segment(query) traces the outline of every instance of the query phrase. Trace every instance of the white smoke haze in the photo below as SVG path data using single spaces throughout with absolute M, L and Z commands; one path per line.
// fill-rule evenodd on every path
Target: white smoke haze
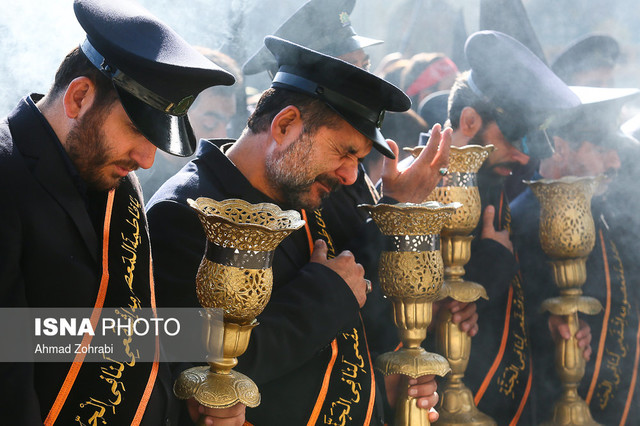
M 0 0 L 0 53 L 0 115 L 5 116 L 21 97 L 31 92 L 47 92 L 57 66 L 66 53 L 83 40 L 84 35 L 73 13 L 72 0 Z M 303 4 L 304 0 L 141 0 L 142 4 L 173 28 L 189 42 L 224 51 L 241 63 L 261 46 L 264 36 L 271 33 L 289 16 Z M 480 0 L 359 0 L 350 18 L 358 34 L 385 40 L 384 44 L 367 49 L 374 66 L 386 54 L 404 48 L 405 54 L 410 55 L 419 51 L 441 51 L 449 55 L 453 55 L 453 34 L 460 11 L 464 17 L 465 31 L 467 35 L 477 30 Z M 640 10 L 632 0 L 585 0 L 578 2 L 561 2 L 550 0 L 523 0 L 532 25 L 550 61 L 565 47 L 578 37 L 594 31 L 609 33 L 621 42 L 622 56 L 617 72 L 617 87 L 640 87 L 640 76 L 637 71 L 640 60 Z M 247 84 L 262 88 L 268 82 L 265 75 L 248 77 Z

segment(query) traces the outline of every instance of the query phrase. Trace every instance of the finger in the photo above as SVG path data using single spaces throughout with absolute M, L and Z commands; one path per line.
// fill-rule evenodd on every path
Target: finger
M 325 262 L 327 259 L 327 253 L 328 249 L 325 241 L 321 239 L 317 239 L 314 243 L 313 252 L 310 258 L 310 262 L 314 262 L 321 263 Z
M 420 376 L 416 379 L 411 379 L 409 383 L 411 385 L 420 384 L 433 383 L 437 388 L 436 376 L 433 374 L 426 374 L 421 376 Z
M 355 258 L 351 251 L 347 250 L 345 250 L 341 252 L 337 257 L 342 258 L 355 259 Z
M 448 297 L 445 301 L 444 305 L 446 309 L 447 309 L 453 314 L 461 310 L 461 302 L 459 302 L 453 299 L 449 298 Z
M 442 132 L 440 140 L 438 145 L 438 149 L 432 162 L 431 163 L 432 167 L 445 167 L 449 164 L 449 160 L 450 148 L 452 140 L 452 128 L 447 128 Z
M 436 391 L 434 393 L 427 396 L 419 397 L 416 398 L 416 403 L 419 408 L 428 409 L 430 409 L 436 406 L 439 400 L 439 397 Z
M 451 310 L 452 313 L 455 312 L 452 317 L 452 319 L 455 324 L 462 323 L 473 317 L 476 312 L 476 307 L 475 303 L 463 303 L 459 302 L 459 303 L 456 307 L 458 311 Z
M 495 210 L 494 206 L 490 205 L 485 208 L 483 216 L 483 226 L 482 233 L 489 232 L 495 232 L 494 224 Z
M 427 143 L 425 147 L 418 157 L 417 160 L 423 161 L 427 164 L 431 164 L 437 154 L 439 145 L 442 139 L 441 129 L 442 131 L 441 124 L 435 123 L 431 130 L 431 134 Z
M 479 330 L 479 327 L 477 323 L 470 329 L 472 330 L 469 330 L 468 335 L 471 337 L 473 337 L 478 334 Z
M 381 178 L 382 176 L 383 181 L 389 178 L 393 178 L 398 172 L 398 165 L 399 149 L 396 143 L 392 139 L 387 139 L 386 141 L 394 154 L 396 158 L 392 159 L 384 156 Z
M 557 329 L 558 334 L 565 340 L 567 340 L 571 339 L 571 335 L 568 324 L 564 323 L 560 324 L 558 324 Z
M 467 332 L 471 330 L 477 323 L 478 318 L 478 314 L 474 312 L 471 316 L 460 323 L 460 327 L 463 332 Z
M 591 353 L 592 355 L 592 350 L 591 346 L 588 346 L 583 352 L 583 358 L 587 361 L 591 360 L 590 359 Z
M 429 422 L 432 423 L 436 422 L 437 421 L 439 417 L 439 413 L 434 409 L 436 408 L 431 408 L 429 411 L 428 416 Z
M 421 384 L 417 384 L 409 387 L 408 391 L 408 395 L 415 398 L 425 398 L 433 396 L 436 393 L 437 387 L 435 380 L 433 380 L 426 383 Z

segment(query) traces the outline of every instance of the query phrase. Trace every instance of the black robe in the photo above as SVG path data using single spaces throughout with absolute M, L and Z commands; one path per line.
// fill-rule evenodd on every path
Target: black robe
M 34 308 L 57 307 L 93 307 L 96 301 L 102 273 L 102 249 L 101 232 L 107 193 L 83 193 L 74 177 L 73 169 L 54 132 L 34 103 L 43 96 L 34 94 L 21 100 L 18 105 L 0 125 L 0 307 L 27 307 Z M 0 363 L 0 380 L 3 384 L 0 396 L 0 411 L 3 424 L 22 425 L 41 425 L 50 410 L 70 367 L 68 363 Z M 174 405 L 168 367 L 162 364 L 155 387 L 142 424 L 173 423 Z M 130 174 L 121 185 L 132 191 L 141 200 L 141 192 L 135 175 Z M 140 295 L 147 303 L 151 297 L 148 279 Z M 132 389 L 130 397 L 139 400 L 143 395 L 134 395 Z M 26 340 L 32 330 L 25 330 Z
M 263 400 L 257 408 L 247 410 L 247 420 L 257 425 L 306 424 L 321 389 L 323 378 L 332 357 L 332 340 L 356 329 L 361 330 L 360 309 L 350 289 L 339 275 L 323 265 L 309 262 L 310 255 L 309 242 L 305 229 L 290 234 L 276 250 L 273 262 L 273 294 L 263 313 L 258 316 L 259 326 L 253 330 L 247 351 L 240 358 L 236 370 L 248 375 L 258 385 Z M 148 213 L 153 251 L 158 301 L 159 306 L 198 306 L 194 279 L 205 249 L 206 239 L 198 218 L 186 204 L 187 198 L 207 197 L 214 199 L 240 198 L 252 203 L 274 202 L 253 187 L 225 155 L 211 142 L 202 140 L 199 145 L 196 158 L 165 183 L 149 202 Z M 349 245 L 343 234 L 335 231 L 336 222 L 343 224 L 354 238 L 367 233 L 360 228 L 375 226 L 365 223 L 363 215 L 355 209 L 352 200 L 350 206 L 343 209 L 343 214 L 324 212 L 323 217 L 328 233 L 335 236 L 337 254 Z M 367 330 L 386 335 L 394 335 L 384 331 L 393 328 L 390 317 L 373 319 L 384 324 Z M 381 398 L 377 396 L 371 424 L 382 424 Z M 319 236 L 314 212 L 307 212 L 314 238 Z M 366 304 L 386 303 L 378 291 L 377 298 L 370 296 Z M 393 346 L 386 337 L 376 347 L 385 350 Z M 360 334 L 361 353 L 369 355 L 365 342 Z M 356 416 L 350 424 L 363 424 L 364 419 Z M 338 206 L 354 195 L 346 192 Z M 368 403 L 369 394 L 362 393 L 361 403 Z M 372 306 L 372 312 L 385 311 L 385 307 Z M 340 362 L 342 355 L 338 353 L 336 362 Z M 366 383 L 358 383 L 364 390 Z M 220 145 L 226 141 L 216 141 Z
M 629 270 L 637 265 L 637 251 L 619 247 L 612 232 L 620 223 L 607 222 L 608 215 L 603 205 L 594 199 L 592 210 L 596 227 L 596 243 L 587 260 L 587 279 L 582 288 L 583 294 L 598 299 L 605 309 L 597 315 L 578 314 L 591 327 L 593 352 L 590 360 L 586 365 L 585 374 L 579 388 L 579 395 L 588 402 L 592 416 L 599 423 L 608 425 L 635 424 L 640 417 L 640 386 L 637 380 L 639 347 L 639 319 L 638 280 L 635 274 L 629 274 Z M 554 344 L 547 326 L 548 314 L 540 312 L 540 305 L 545 299 L 559 295 L 559 291 L 553 279 L 548 263 L 548 258 L 542 250 L 538 234 L 540 205 L 532 190 L 528 189 L 512 202 L 513 221 L 516 240 L 520 248 L 523 282 L 527 298 L 534 362 L 536 370 L 533 384 L 532 397 L 538 408 L 538 421 L 542 422 L 551 418 L 553 405 L 561 393 L 560 381 L 555 370 L 554 355 Z

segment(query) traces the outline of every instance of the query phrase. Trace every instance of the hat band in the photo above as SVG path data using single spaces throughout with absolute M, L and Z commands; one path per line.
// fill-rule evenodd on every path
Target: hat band
M 335 108 L 351 112 L 373 123 L 380 129 L 384 116 L 384 110 L 377 112 L 339 93 L 320 85 L 315 82 L 293 74 L 281 71 L 278 71 L 274 77 L 271 85 L 278 84 L 284 85 L 298 89 L 305 93 L 315 96 Z
M 175 116 L 184 116 L 196 98 L 192 94 L 175 103 L 168 100 L 144 87 L 115 67 L 109 64 L 105 58 L 93 47 L 87 38 L 79 47 L 92 64 L 116 85 L 125 90 L 148 105 L 154 108 Z

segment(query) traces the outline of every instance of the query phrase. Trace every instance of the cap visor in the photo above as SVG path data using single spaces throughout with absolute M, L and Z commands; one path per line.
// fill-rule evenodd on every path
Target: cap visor
M 384 40 L 380 40 L 361 36 L 357 35 L 355 35 L 351 38 L 355 39 L 358 44 L 360 48 L 364 48 L 375 45 L 382 44 Z
M 136 127 L 148 140 L 161 150 L 173 155 L 186 157 L 194 154 L 196 143 L 196 139 L 186 114 L 179 117 L 165 113 L 148 105 L 123 89 L 116 86 L 116 90 L 120 98 L 122 104 L 127 114 Z
M 340 110 L 330 104 L 326 104 L 332 109 L 360 133 L 369 139 L 373 142 L 373 147 L 386 157 L 393 159 L 397 158 L 396 157 L 386 141 L 379 128 L 372 123 L 354 114 Z

